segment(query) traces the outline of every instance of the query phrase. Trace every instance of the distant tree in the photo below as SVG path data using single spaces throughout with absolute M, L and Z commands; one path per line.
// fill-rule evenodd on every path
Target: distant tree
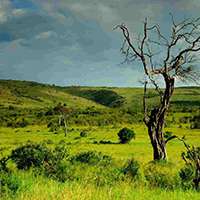
M 166 114 L 170 104 L 170 101 L 174 91 L 175 81 L 177 79 L 184 81 L 194 81 L 196 84 L 199 80 L 200 76 L 195 70 L 195 64 L 197 61 L 196 53 L 200 52 L 200 18 L 192 19 L 191 18 L 185 19 L 177 23 L 174 19 L 173 15 L 171 15 L 172 23 L 169 33 L 163 34 L 158 24 L 150 26 L 148 24 L 147 18 L 145 19 L 143 29 L 143 35 L 139 35 L 137 39 L 133 39 L 126 24 L 117 25 L 114 29 L 120 29 L 122 32 L 124 40 L 121 50 L 125 57 L 125 61 L 130 62 L 137 60 L 142 64 L 138 66 L 143 67 L 145 79 L 143 83 L 144 85 L 143 106 L 144 114 L 144 122 L 148 129 L 149 136 L 153 149 L 153 156 L 154 160 L 167 160 L 166 145 L 170 138 L 166 139 L 165 140 L 163 131 Z M 147 86 L 154 87 L 158 95 L 159 101 L 154 107 L 149 107 L 147 100 L 148 97 L 147 92 Z M 160 87 L 161 83 L 164 83 L 164 88 Z
M 63 105 L 60 103 L 54 108 L 55 113 L 56 112 L 59 113 L 59 126 L 62 126 L 64 128 L 65 136 L 66 138 L 67 132 L 67 117 L 72 113 L 72 109 L 67 108 Z

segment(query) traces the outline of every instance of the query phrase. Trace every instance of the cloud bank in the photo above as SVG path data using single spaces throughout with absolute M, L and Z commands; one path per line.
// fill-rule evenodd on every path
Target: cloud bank
M 173 12 L 177 18 L 196 16 L 200 7 L 200 0 L 189 1 L 183 0 L 172 1 L 156 0 L 91 0 L 49 0 L 0 0 L 0 78 L 5 79 L 21 79 L 52 83 L 63 85 L 98 85 L 121 86 L 138 86 L 138 77 L 142 77 L 142 73 L 135 64 L 128 65 L 126 64 L 120 64 L 123 60 L 119 50 L 121 46 L 122 38 L 118 32 L 112 30 L 115 25 L 123 22 L 127 24 L 134 33 L 139 33 L 141 29 L 141 23 L 147 16 L 152 23 L 157 22 L 161 24 L 164 30 L 167 30 L 170 22 L 169 12 Z

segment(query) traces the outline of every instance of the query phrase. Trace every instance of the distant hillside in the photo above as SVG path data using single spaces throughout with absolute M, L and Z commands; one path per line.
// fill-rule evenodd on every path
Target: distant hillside
M 141 108 L 143 89 L 141 88 L 126 88 L 92 87 L 83 87 L 79 86 L 63 87 L 53 85 L 43 84 L 35 82 L 26 81 L 4 80 L 0 80 L 0 106 L 7 106 L 12 105 L 18 107 L 28 107 L 35 108 L 46 107 L 54 105 L 59 102 L 67 104 L 70 107 L 82 108 L 90 106 L 93 106 L 101 108 L 110 107 L 134 107 Z M 200 107 L 200 88 L 196 87 L 184 87 L 180 88 L 176 88 L 171 104 L 178 107 L 184 106 L 195 107 Z M 148 94 L 150 103 L 156 103 L 157 95 L 152 88 Z
M 86 120 L 90 123 L 96 123 L 95 120 L 99 120 L 107 121 L 104 123 L 109 123 L 115 121 L 115 120 L 127 122 L 142 120 L 142 102 L 143 88 L 138 88 L 92 87 L 79 87 L 75 86 L 67 87 L 63 87 L 27 81 L 4 80 L 0 80 L 0 121 L 17 120 L 15 115 L 26 116 L 32 116 L 34 119 L 38 112 L 43 112 L 43 114 L 57 105 L 58 103 L 65 104 L 65 106 L 74 110 L 73 120 L 71 121 L 78 123 L 82 123 L 81 120 Z M 196 87 L 186 87 L 182 88 L 176 88 L 171 102 L 170 113 L 179 112 L 197 112 L 200 108 L 200 88 Z M 153 89 L 150 89 L 148 93 L 148 102 L 151 106 L 155 106 L 158 100 L 157 95 Z

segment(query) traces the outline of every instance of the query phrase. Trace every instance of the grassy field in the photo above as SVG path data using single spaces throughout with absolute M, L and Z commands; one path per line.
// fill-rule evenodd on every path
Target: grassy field
M 9 168 L 16 177 L 21 181 L 19 190 L 14 194 L 8 191 L 1 195 L 0 198 L 5 199 L 19 199 L 23 200 L 36 199 L 78 199 L 76 200 L 95 199 L 105 200 L 114 199 L 153 199 L 174 200 L 199 199 L 200 193 L 192 189 L 186 190 L 181 189 L 175 182 L 175 188 L 169 190 L 164 187 L 152 187 L 152 183 L 146 180 L 144 174 L 147 167 L 152 159 L 152 150 L 145 126 L 141 122 L 142 119 L 141 108 L 142 89 L 138 88 L 113 88 L 71 87 L 60 87 L 40 84 L 31 82 L 11 81 L 0 81 L 0 120 L 1 124 L 0 129 L 0 158 L 7 156 L 15 149 L 29 142 L 40 143 L 44 141 L 51 150 L 57 145 L 65 144 L 71 157 L 75 156 L 81 152 L 93 151 L 108 155 L 112 157 L 115 168 L 111 169 L 111 175 L 106 171 L 108 166 L 91 166 L 84 164 L 78 164 L 74 166 L 68 166 L 73 168 L 75 174 L 78 178 L 63 183 L 36 173 L 32 168 L 27 171 L 19 170 L 13 162 L 8 163 Z M 200 104 L 200 88 L 177 88 L 175 93 L 167 120 L 165 130 L 181 137 L 186 136 L 187 143 L 195 146 L 199 146 L 200 136 L 200 129 L 190 129 L 190 121 L 181 121 L 182 118 L 186 119 L 199 114 Z M 59 103 L 66 103 L 66 106 L 75 110 L 75 114 L 69 119 L 67 136 L 65 137 L 62 129 L 58 131 L 50 131 L 47 125 L 49 121 L 58 120 L 57 114 L 48 115 L 45 113 Z M 169 164 L 166 168 L 168 175 L 178 176 L 179 170 L 184 166 L 184 162 L 181 157 L 181 153 L 185 150 L 184 144 L 177 140 L 173 140 L 167 144 L 168 160 Z M 115 169 L 122 168 L 128 160 L 133 158 L 138 161 L 140 165 L 140 178 L 137 180 L 131 180 L 125 177 L 117 181 L 108 182 L 114 178 L 108 178 L 114 173 L 115 175 Z M 120 144 L 117 134 L 120 129 L 125 127 L 132 129 L 136 134 L 136 139 L 127 144 Z M 98 97 L 103 94 L 98 92 L 105 89 L 117 93 L 110 96 L 111 101 L 115 97 L 119 100 L 124 100 L 122 104 L 116 106 L 116 101 L 112 104 L 107 104 L 107 101 L 100 102 Z M 149 96 L 149 103 L 153 105 L 156 101 L 156 97 L 154 91 L 150 89 Z M 28 123 L 22 127 L 13 122 L 22 120 L 25 119 Z M 81 137 L 80 134 L 83 130 L 87 133 L 87 137 Z M 100 179 L 101 186 L 96 182 L 100 177 Z

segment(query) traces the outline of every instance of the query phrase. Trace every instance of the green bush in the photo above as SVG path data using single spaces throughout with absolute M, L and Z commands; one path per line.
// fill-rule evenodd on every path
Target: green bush
M 23 118 L 21 121 L 17 122 L 16 127 L 24 128 L 25 127 L 29 125 L 28 121 Z
M 171 138 L 170 137 L 174 134 L 172 132 L 168 131 L 167 130 L 164 134 L 165 139 Z
M 185 162 L 185 167 L 180 170 L 179 174 L 182 181 L 182 184 L 184 188 L 188 188 L 192 187 L 199 191 L 200 187 L 200 147 L 196 147 L 188 145 L 184 142 L 185 147 L 187 148 L 187 152 L 183 152 L 182 155 L 182 157 Z
M 69 169 L 69 165 L 66 164 L 66 159 L 67 159 L 69 154 L 67 149 L 64 145 L 60 144 L 61 145 L 56 146 L 54 150 L 52 150 L 51 155 L 48 160 L 46 160 L 43 164 L 42 168 L 44 175 L 50 178 L 52 178 L 61 182 L 65 182 L 68 179 L 70 179 L 71 173 Z
M 57 162 L 53 162 L 49 163 L 50 162 L 45 163 L 43 167 L 43 171 L 44 175 L 48 177 L 58 181 L 60 182 L 64 182 L 68 180 L 73 180 L 74 178 L 74 168 L 73 170 L 72 165 L 65 161 L 61 160 L 57 160 Z
M 100 139 L 99 144 L 113 144 L 113 142 L 109 140 L 101 140 Z
M 11 155 L 11 159 L 16 163 L 18 169 L 22 169 L 26 170 L 33 166 L 36 167 L 42 166 L 44 162 L 49 160 L 52 155 L 51 151 L 43 144 L 40 144 L 28 143 L 24 145 L 19 147 L 12 151 Z
M 87 137 L 88 135 L 89 134 L 85 131 L 81 131 L 80 136 L 81 137 Z
M 191 165 L 187 165 L 181 169 L 179 173 L 179 175 L 181 179 L 182 188 L 185 189 L 189 189 L 194 187 L 193 179 L 195 178 L 195 170 Z
M 200 129 L 200 122 L 199 124 L 200 119 L 200 115 L 195 115 L 197 116 L 193 116 L 190 120 L 191 125 L 190 126 L 191 129 Z
M 115 183 L 121 180 L 123 180 L 123 174 L 120 169 L 114 166 L 102 166 L 104 167 L 100 167 L 95 169 L 94 178 L 94 182 L 98 187 L 101 186 L 107 186 L 117 184 Z
M 9 193 L 14 194 L 20 189 L 21 185 L 22 184 L 20 179 L 15 175 L 10 173 L 0 172 L 0 194 Z M 0 196 L 1 198 L 1 194 Z
M 64 182 L 68 177 L 69 171 L 65 163 L 65 161 L 68 156 L 68 151 L 65 146 L 60 144 L 61 145 L 57 146 L 52 150 L 48 149 L 45 143 L 39 144 L 28 143 L 28 144 L 22 146 L 12 151 L 11 155 L 11 159 L 16 163 L 18 169 L 28 170 L 31 167 L 36 167 L 37 169 L 37 173 L 42 173 L 48 177 L 53 178 L 59 181 Z
M 132 178 L 130 179 L 133 179 L 137 177 L 138 177 L 139 173 L 139 170 L 140 166 L 138 162 L 136 160 L 132 159 L 130 160 L 128 160 L 125 164 L 122 169 L 122 172 L 127 176 Z
M 118 133 L 119 139 L 121 144 L 122 143 L 123 144 L 128 143 L 133 139 L 135 139 L 135 132 L 133 130 L 126 128 L 121 129 Z
M 58 124 L 57 124 L 54 122 L 50 122 L 47 124 L 47 128 L 49 128 L 49 132 L 53 132 L 58 131 L 59 127 Z
M 87 152 L 83 152 L 76 155 L 71 158 L 71 162 L 73 163 L 74 162 L 78 162 L 85 163 L 90 165 L 94 165 L 98 164 L 105 165 L 111 164 L 112 160 L 112 158 L 111 157 L 107 155 L 103 155 L 101 152 L 89 151 Z
M 145 177 L 148 182 L 150 187 L 158 187 L 164 189 L 172 190 L 180 186 L 180 182 L 177 175 L 173 172 L 172 167 L 172 166 L 166 163 L 162 163 L 154 162 L 153 163 L 149 163 L 145 169 L 144 172 Z

